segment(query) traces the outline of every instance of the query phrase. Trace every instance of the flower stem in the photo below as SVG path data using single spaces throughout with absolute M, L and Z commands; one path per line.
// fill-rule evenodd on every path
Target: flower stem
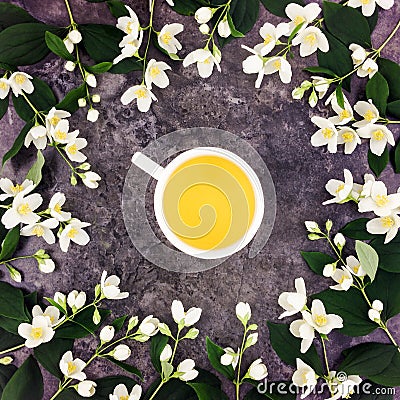
M 54 146 L 63 159 L 67 164 L 70 168 L 74 174 L 78 174 L 76 170 L 73 166 L 65 156 L 61 150 L 56 143 Z
M 142 80 L 142 84 L 144 84 L 146 67 L 147 67 L 147 57 L 151 41 L 151 37 L 153 32 L 153 20 L 154 12 L 155 0 L 151 0 L 150 5 L 150 19 L 148 27 L 148 38 L 145 51 L 143 58 L 143 65 Z
M 245 326 L 244 329 L 244 333 L 239 355 L 237 374 L 235 383 L 236 393 L 236 400 L 239 400 L 240 398 L 241 372 L 241 367 L 244 350 L 245 345 L 246 341 L 247 331 L 248 333 L 247 326 Z
M 1 266 L 1 264 L 5 264 L 13 261 L 24 259 L 35 258 L 34 255 L 28 255 L 26 256 L 20 256 L 16 257 L 6 260 L 1 261 L 0 264 Z
M 157 393 L 160 391 L 164 384 L 165 383 L 164 380 L 162 380 L 156 389 L 153 393 L 151 397 L 150 396 L 149 400 L 153 400 Z
M 25 347 L 25 344 L 21 344 L 21 345 L 16 346 L 12 348 L 7 349 L 0 352 L 0 355 L 2 355 L 19 349 Z
M 70 5 L 69 6 L 69 2 L 68 0 L 64 0 L 65 2 L 65 3 L 69 17 L 70 21 L 72 26 L 75 26 L 76 24 L 73 18 L 73 17 Z
M 41 112 L 37 110 L 37 109 L 25 94 L 25 93 L 22 92 L 21 94 L 27 103 L 35 113 L 35 117 L 39 116 L 44 124 L 45 120 L 43 117 Z
M 213 37 L 217 28 L 218 28 L 218 25 L 221 20 L 226 13 L 230 6 L 232 0 L 229 0 L 226 4 L 219 7 L 217 8 L 222 8 L 223 6 L 223 9 L 211 32 L 209 35 L 209 37 L 206 42 L 205 48 L 208 48 L 210 41 L 213 40 Z

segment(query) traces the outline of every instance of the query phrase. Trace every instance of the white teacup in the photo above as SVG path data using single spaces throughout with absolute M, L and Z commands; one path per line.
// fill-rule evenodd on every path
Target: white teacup
M 217 259 L 229 256 L 244 248 L 254 237 L 262 222 L 264 214 L 264 198 L 261 184 L 254 170 L 241 158 L 235 154 L 222 148 L 210 147 L 199 147 L 184 152 L 179 155 L 164 168 L 140 152 L 135 153 L 132 158 L 133 163 L 158 181 L 156 187 L 154 195 L 154 208 L 157 221 L 163 233 L 170 243 L 183 252 L 194 257 L 205 259 Z M 202 156 L 215 156 L 229 161 L 234 164 L 244 173 L 251 185 L 254 195 L 255 204 L 253 217 L 246 231 L 240 239 L 226 247 L 209 249 L 206 250 L 193 247 L 184 242 L 179 236 L 170 229 L 166 219 L 163 207 L 164 194 L 168 181 L 178 168 L 190 160 Z M 193 212 L 198 212 L 198 210 L 193 210 Z

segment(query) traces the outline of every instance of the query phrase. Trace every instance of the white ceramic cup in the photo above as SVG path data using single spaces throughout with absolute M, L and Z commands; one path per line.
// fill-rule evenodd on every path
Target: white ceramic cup
M 241 158 L 235 154 L 222 148 L 212 147 L 199 147 L 183 152 L 174 159 L 164 168 L 140 152 L 135 153 L 132 158 L 131 162 L 158 181 L 156 187 L 154 195 L 154 207 L 156 219 L 163 233 L 170 243 L 183 252 L 194 257 L 205 259 L 217 259 L 229 256 L 244 248 L 254 237 L 262 222 L 264 214 L 264 198 L 261 184 L 254 170 Z M 217 156 L 231 161 L 245 173 L 251 184 L 254 192 L 255 200 L 255 212 L 251 224 L 242 238 L 235 243 L 227 247 L 217 249 L 203 250 L 190 246 L 181 240 L 169 227 L 165 218 L 163 208 L 163 198 L 166 185 L 171 175 L 184 163 L 199 156 Z

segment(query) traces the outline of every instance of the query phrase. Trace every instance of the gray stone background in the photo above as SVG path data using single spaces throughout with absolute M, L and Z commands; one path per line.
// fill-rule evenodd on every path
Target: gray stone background
M 292 62 L 294 77 L 291 84 L 284 86 L 276 75 L 265 78 L 261 90 L 254 90 L 255 76 L 244 75 L 241 64 L 248 53 L 240 48 L 241 43 L 252 46 L 259 42 L 258 29 L 265 22 L 277 23 L 281 20 L 262 9 L 256 27 L 244 38 L 233 42 L 223 49 L 222 73 L 215 72 L 207 81 L 199 78 L 194 67 L 185 69 L 177 63 L 170 74 L 171 86 L 164 90 L 154 90 L 159 100 L 147 114 L 140 114 L 134 106 L 121 106 L 120 96 L 130 86 L 138 82 L 138 74 L 100 76 L 97 92 L 102 96 L 99 121 L 95 124 L 86 121 L 86 111 L 79 110 L 71 119 L 72 127 L 77 128 L 90 144 L 85 150 L 88 160 L 103 178 L 98 190 L 93 191 L 83 186 L 70 187 L 68 168 L 51 148 L 45 151 L 46 163 L 43 181 L 38 189 L 47 201 L 55 191 L 63 191 L 67 197 L 66 207 L 74 216 L 93 224 L 88 230 L 92 240 L 86 247 L 72 246 L 66 255 L 56 246 L 47 246 L 34 238 L 22 240 L 18 254 L 29 254 L 41 247 L 48 249 L 57 263 L 57 270 L 49 276 L 38 272 L 34 262 L 14 264 L 24 272 L 23 287 L 30 290 L 39 289 L 41 295 L 51 296 L 56 290 L 67 292 L 74 289 L 90 292 L 99 280 L 103 269 L 121 276 L 122 288 L 130 292 L 129 299 L 105 304 L 112 308 L 115 315 L 130 314 L 142 317 L 153 313 L 168 323 L 172 322 L 169 309 L 173 299 L 181 299 L 186 307 L 197 306 L 205 310 L 198 326 L 201 333 L 197 341 L 184 343 L 178 353 L 178 360 L 191 356 L 200 367 L 209 368 L 203 342 L 207 335 L 222 346 L 238 347 L 241 328 L 234 311 L 237 301 L 246 301 L 252 305 L 253 319 L 260 327 L 260 341 L 247 355 L 245 365 L 261 355 L 268 365 L 271 379 L 290 379 L 293 369 L 280 361 L 269 344 L 266 320 L 276 321 L 281 311 L 276 300 L 282 291 L 292 290 L 295 277 L 304 276 L 310 294 L 324 289 L 330 283 L 313 275 L 299 256 L 300 250 L 316 250 L 320 245 L 307 241 L 303 222 L 310 219 L 324 222 L 328 217 L 333 219 L 336 228 L 359 216 L 353 204 L 326 206 L 320 205 L 328 196 L 323 187 L 329 178 L 340 178 L 344 167 L 349 168 L 360 183 L 364 173 L 369 172 L 367 161 L 367 145 L 360 146 L 352 156 L 330 155 L 323 149 L 312 148 L 309 139 L 315 128 L 310 121 L 311 115 L 325 115 L 329 112 L 321 103 L 313 111 L 304 102 L 291 100 L 291 90 L 309 75 L 301 71 L 305 65 L 315 65 L 315 58 L 302 59 L 297 55 Z M 121 197 L 125 177 L 130 165 L 131 155 L 162 135 L 176 130 L 196 126 L 209 126 L 229 131 L 248 141 L 260 154 L 269 168 L 276 186 L 278 205 L 276 222 L 272 236 L 264 249 L 256 258 L 249 261 L 246 248 L 215 269 L 200 274 L 179 274 L 168 272 L 150 264 L 133 247 L 124 226 L 121 210 Z M 43 62 L 26 70 L 49 83 L 59 98 L 81 83 L 77 74 L 66 72 L 60 59 L 49 55 Z M 184 45 L 183 56 L 200 45 L 201 35 L 193 18 L 180 16 L 172 12 L 165 2 L 158 0 L 155 20 L 157 28 L 174 21 L 185 23 L 185 32 L 179 36 Z M 9 2 L 22 6 L 41 21 L 64 26 L 69 23 L 63 1 L 15 0 Z M 104 4 L 87 3 L 83 0 L 72 0 L 71 4 L 77 23 L 115 23 Z M 0 123 L 2 155 L 10 146 L 23 125 L 11 106 Z M 392 30 L 400 15 L 400 5 L 397 0 L 395 6 L 388 12 L 382 12 L 372 40 L 377 48 Z M 34 160 L 35 150 L 24 150 L 4 168 L 2 175 L 21 180 Z M 155 375 L 150 363 L 147 345 L 133 344 L 132 360 L 144 373 L 146 387 Z M 332 367 L 336 367 L 341 350 L 362 341 L 334 333 L 328 347 Z M 89 370 L 88 377 L 93 378 L 119 372 L 108 363 L 96 362 Z M 400 62 L 399 38 L 398 34 L 383 51 L 383 55 Z M 148 19 L 147 0 L 127 1 L 137 12 L 143 24 Z M 400 186 L 400 180 L 389 167 L 381 177 L 393 192 Z M 89 340 L 77 341 L 77 352 L 84 360 L 96 345 Z M 353 86 L 352 100 L 361 99 L 365 82 L 356 80 Z M 56 381 L 45 372 L 46 399 L 54 392 Z M 400 319 L 390 323 L 395 337 L 400 341 Z M 378 333 L 363 340 L 386 340 L 385 336 Z M 28 351 L 23 351 L 16 357 L 19 363 Z M 156 58 L 164 59 L 159 53 L 154 53 Z M 233 397 L 230 387 L 226 385 L 228 393 Z M 393 128 L 396 138 L 399 131 Z

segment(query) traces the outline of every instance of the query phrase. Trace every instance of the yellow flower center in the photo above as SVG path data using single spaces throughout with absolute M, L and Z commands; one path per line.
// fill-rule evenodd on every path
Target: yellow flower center
M 74 228 L 71 228 L 67 234 L 68 237 L 71 238 L 75 238 L 78 233 L 78 230 Z
M 350 131 L 348 131 L 344 133 L 343 132 L 342 137 L 345 143 L 349 143 L 353 141 L 354 139 L 354 134 Z
M 340 118 L 342 122 L 343 120 L 348 118 L 351 117 L 351 113 L 347 110 L 343 110 L 340 114 Z
M 50 122 L 52 126 L 56 126 L 61 119 L 59 117 L 55 116 L 51 118 L 50 121 Z
M 69 375 L 75 372 L 77 368 L 75 364 L 71 361 L 69 361 L 68 364 L 68 368 L 67 370 Z
M 67 133 L 63 131 L 57 130 L 55 133 L 55 135 L 56 139 L 63 140 L 65 140 L 67 137 Z
M 322 133 L 324 137 L 324 138 L 329 139 L 333 137 L 334 133 L 332 129 L 330 128 L 324 128 L 323 130 L 322 128 Z
M 62 207 L 58 202 L 54 207 L 54 211 L 58 213 L 61 213 Z
M 77 153 L 78 149 L 77 150 L 77 145 L 75 144 L 72 145 L 68 147 L 68 152 L 73 155 Z
M 278 70 L 282 69 L 281 68 L 281 62 L 280 60 L 276 60 L 275 62 L 274 60 L 273 66 Z
M 210 62 L 210 58 L 208 58 L 202 63 L 206 64 L 210 64 L 211 60 Z
M 150 75 L 153 79 L 154 78 L 159 75 L 161 71 L 160 70 L 158 67 L 152 67 L 150 70 Z
M 16 185 L 11 187 L 11 191 L 15 194 L 20 193 L 23 189 L 22 185 L 16 184 Z
M 383 207 L 387 205 L 389 201 L 389 199 L 387 195 L 377 195 L 375 200 L 376 204 L 380 207 Z
M 15 80 L 18 85 L 22 85 L 26 80 L 26 77 L 23 75 L 20 74 L 16 75 L 16 76 Z
M 305 38 L 305 42 L 309 45 L 311 46 L 316 44 L 317 40 L 317 38 L 316 34 L 312 33 L 308 35 Z
M 5 90 L 6 90 L 8 86 L 5 82 L 1 81 L 0 84 L 0 89 Z
M 371 110 L 369 110 L 363 115 L 365 116 L 363 116 L 366 121 L 371 122 L 374 118 L 375 120 L 376 116 L 375 113 Z
M 137 98 L 145 98 L 147 97 L 147 93 L 145 89 L 141 88 L 142 89 L 139 89 L 135 91 L 135 96 L 136 94 Z
M 23 203 L 25 204 L 20 205 L 17 210 L 19 214 L 23 215 L 27 215 L 28 214 L 32 211 L 28 203 Z
M 36 225 L 32 231 L 32 233 L 38 237 L 39 237 L 43 236 L 44 232 L 44 231 L 43 227 L 42 227 L 38 225 L 37 227 Z
M 355 266 L 353 267 L 353 271 L 355 274 L 359 274 L 358 273 L 360 269 L 360 265 Z
M 381 218 L 381 223 L 384 228 L 392 228 L 394 226 L 394 222 L 392 218 L 388 216 L 386 217 Z
M 129 396 L 121 396 L 120 395 L 119 400 L 128 400 L 129 398 Z
M 338 193 L 345 188 L 345 183 L 344 185 L 343 183 L 339 185 L 336 190 L 336 193 Z
M 126 27 L 126 31 L 129 35 L 130 34 L 133 32 L 132 26 L 133 22 L 128 22 L 127 26 Z
M 367 71 L 369 74 L 375 71 L 374 70 L 374 69 L 370 67 L 367 69 Z
M 327 319 L 326 315 L 316 315 L 314 319 L 316 324 L 320 327 L 325 326 L 327 323 Z
M 171 41 L 173 37 L 169 32 L 165 32 L 161 37 L 162 42 L 168 45 L 170 41 Z
M 339 282 L 339 284 L 343 284 L 346 279 L 347 279 L 345 275 L 343 275 L 339 280 L 338 284 Z
M 264 39 L 264 44 L 266 44 L 266 45 L 270 43 L 273 39 L 273 37 L 269 34 L 267 34 Z
M 385 137 L 385 136 L 384 132 L 380 129 L 372 132 L 372 136 L 376 141 L 380 141 L 384 139 Z
M 364 5 L 368 5 L 369 4 L 371 0 L 361 0 L 361 3 Z
M 31 336 L 33 339 L 37 339 L 41 338 L 43 331 L 44 330 L 40 327 L 35 327 L 37 328 L 32 328 L 31 331 Z
M 55 319 L 55 317 L 50 315 L 48 315 L 44 313 L 43 315 L 44 317 L 48 317 L 49 318 L 51 323 L 54 323 Z
M 294 22 L 296 26 L 297 26 L 303 23 L 304 21 L 305 23 L 305 18 L 302 16 L 296 16 L 293 22 Z

